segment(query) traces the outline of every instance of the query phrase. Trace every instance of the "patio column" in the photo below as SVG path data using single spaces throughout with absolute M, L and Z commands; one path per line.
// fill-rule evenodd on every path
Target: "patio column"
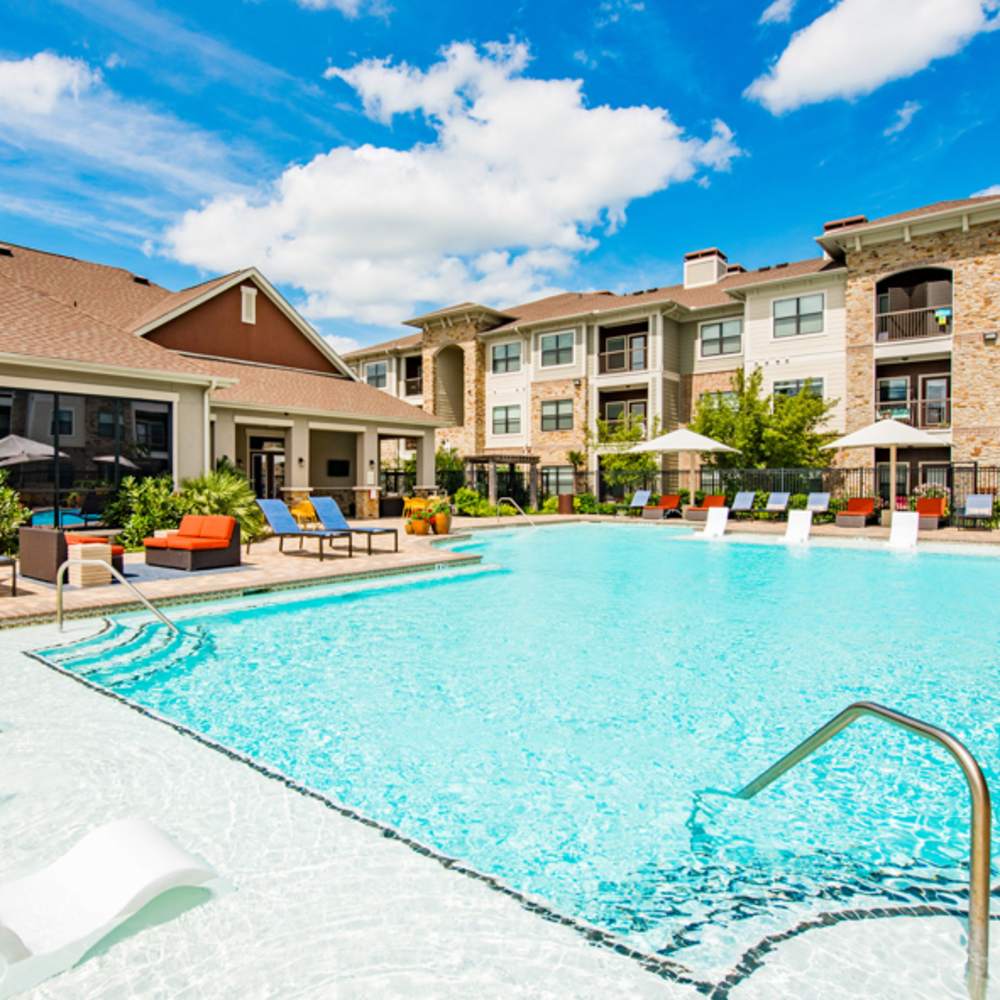
M 289 431 L 288 440 L 290 454 L 286 457 L 287 467 L 288 485 L 292 487 L 304 488 L 310 486 L 310 470 L 309 466 L 310 434 L 307 419 L 300 417 L 296 417 Z
M 379 517 L 379 447 L 377 429 L 373 427 L 367 427 L 357 434 L 356 467 L 354 492 L 356 517 L 360 519 Z
M 426 431 L 417 439 L 416 460 L 416 492 L 421 493 L 425 492 L 429 494 L 436 493 L 435 432 L 432 428 Z
M 488 463 L 488 499 L 490 504 L 496 504 L 497 498 L 497 479 L 496 462 L 491 459 Z
M 235 466 L 236 460 L 236 427 L 232 412 L 227 410 L 218 410 L 214 415 L 214 452 L 211 458 L 212 465 L 224 456 Z

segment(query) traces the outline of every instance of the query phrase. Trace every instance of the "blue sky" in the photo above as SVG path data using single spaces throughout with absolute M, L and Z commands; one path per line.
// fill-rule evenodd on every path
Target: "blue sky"
M 341 348 L 398 335 L 401 318 L 464 298 L 504 306 L 566 288 L 644 289 L 677 281 L 684 252 L 714 244 L 748 267 L 817 255 L 813 238 L 825 220 L 859 212 L 874 216 L 1000 186 L 999 0 L 586 0 L 484 4 L 369 0 L 219 0 L 211 4 L 130 0 L 23 0 L 0 15 L 0 239 L 121 265 L 173 288 L 252 263 L 260 267 Z

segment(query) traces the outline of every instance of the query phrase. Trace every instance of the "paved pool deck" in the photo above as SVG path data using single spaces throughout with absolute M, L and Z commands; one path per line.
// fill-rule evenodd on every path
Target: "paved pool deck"
M 737 1000 L 848 1000 L 958 1000 L 966 996 L 961 977 L 964 960 L 964 923 L 956 916 L 844 914 L 798 926 L 760 942 L 750 941 L 739 965 L 702 978 L 630 949 L 462 867 L 171 725 L 23 655 L 30 650 L 96 633 L 100 619 L 71 620 L 61 636 L 52 624 L 5 630 L 0 640 L 0 882 L 55 859 L 85 832 L 116 817 L 143 815 L 211 864 L 233 889 L 209 900 L 174 899 L 172 911 L 153 910 L 110 945 L 29 995 L 46 1000 L 322 998 L 639 998 Z M 1000 933 L 994 935 L 993 966 L 1000 969 Z

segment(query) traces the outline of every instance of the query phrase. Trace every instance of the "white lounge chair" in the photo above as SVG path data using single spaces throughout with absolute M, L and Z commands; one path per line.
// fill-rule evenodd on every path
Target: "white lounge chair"
M 784 541 L 787 544 L 803 545 L 808 543 L 812 524 L 813 510 L 793 510 L 789 511 Z
M 808 495 L 807 500 L 806 509 L 814 514 L 827 513 L 829 510 L 830 492 L 815 492 Z
M 222 884 L 207 864 L 176 846 L 166 835 L 142 818 L 129 818 L 111 822 L 88 833 L 56 861 L 34 873 L 0 885 L 0 998 L 11 997 L 71 967 L 108 933 L 165 891 L 181 887 L 220 888 Z
M 729 514 L 729 507 L 712 507 L 707 510 L 706 522 L 702 534 L 706 538 L 714 539 L 721 538 L 725 535 Z
M 890 537 L 887 544 L 890 548 L 900 550 L 913 550 L 917 548 L 917 543 L 920 515 L 914 511 L 893 511 Z

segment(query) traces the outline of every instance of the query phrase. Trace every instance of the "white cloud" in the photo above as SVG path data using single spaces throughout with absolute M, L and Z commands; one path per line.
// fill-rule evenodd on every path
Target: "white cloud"
M 385 16 L 389 11 L 387 5 L 378 0 L 335 0 L 296 0 L 299 6 L 306 9 L 319 11 L 332 9 L 338 11 L 346 17 L 352 19 L 359 17 L 364 11 L 379 16 Z
M 359 340 L 345 335 L 326 334 L 322 337 L 330 346 L 334 351 L 341 355 L 349 353 L 359 349 L 363 346 Z
M 366 144 L 355 149 L 340 145 L 304 164 L 289 167 L 259 196 L 225 195 L 185 214 L 167 234 L 168 249 L 176 259 L 216 272 L 253 262 L 278 282 L 294 285 L 306 292 L 308 313 L 316 319 L 351 317 L 363 323 L 392 324 L 423 307 L 468 299 L 505 304 L 548 293 L 603 233 L 623 224 L 629 202 L 694 177 L 704 169 L 725 170 L 739 151 L 726 124 L 716 121 L 708 138 L 688 137 L 663 108 L 587 106 L 578 80 L 545 80 L 523 75 L 530 56 L 524 44 L 490 44 L 480 51 L 470 44 L 454 43 L 426 70 L 375 58 L 325 74 L 352 86 L 370 117 L 389 123 L 399 114 L 417 113 L 435 132 L 434 140 L 403 149 Z
M 908 77 L 938 59 L 958 53 L 976 34 L 998 27 L 997 0 L 842 0 L 794 36 L 773 66 L 747 88 L 745 95 L 761 103 L 776 115 L 809 104 L 836 98 L 850 98 L 870 93 L 888 81 Z
M 975 192 L 971 197 L 988 196 L 1000 196 L 1000 184 L 995 184 Z
M 617 23 L 627 14 L 644 12 L 645 8 L 644 0 L 601 0 L 598 6 L 598 11 L 595 23 L 595 27 L 602 28 Z
M 773 0 L 762 13 L 759 19 L 759 24 L 778 23 L 785 23 L 790 20 L 797 0 Z
M 91 70 L 86 63 L 76 59 L 64 59 L 43 51 L 30 58 L 17 61 L 0 61 L 0 116 L 17 118 L 21 117 L 32 118 L 52 114 L 63 99 L 78 100 L 81 93 L 94 87 L 101 81 L 99 72 Z
M 909 127 L 917 113 L 922 109 L 922 105 L 916 101 L 909 100 L 896 110 L 894 120 L 883 130 L 883 135 L 890 138 L 899 134 Z

